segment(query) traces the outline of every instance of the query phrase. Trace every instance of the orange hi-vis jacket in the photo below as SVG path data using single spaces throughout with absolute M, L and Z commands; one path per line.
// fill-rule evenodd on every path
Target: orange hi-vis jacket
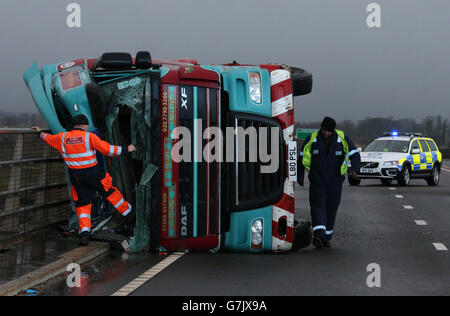
M 86 169 L 97 165 L 96 151 L 98 151 L 105 156 L 115 157 L 116 156 L 121 155 L 123 150 L 121 146 L 114 146 L 100 139 L 96 134 L 77 129 L 74 130 L 53 135 L 41 132 L 39 137 L 52 147 L 59 151 L 69 169 Z

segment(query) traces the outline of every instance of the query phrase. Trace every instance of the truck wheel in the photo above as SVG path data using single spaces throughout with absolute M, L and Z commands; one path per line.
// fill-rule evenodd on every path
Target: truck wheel
M 297 96 L 306 95 L 312 92 L 313 82 L 312 74 L 309 72 L 303 69 L 294 67 L 290 67 L 292 86 L 293 96 Z
M 308 221 L 295 221 L 294 224 L 294 239 L 292 249 L 292 251 L 297 251 L 310 245 L 312 241 L 312 226 L 310 222 Z
M 440 168 L 436 165 L 434 165 L 432 170 L 431 173 L 430 177 L 426 179 L 427 183 L 431 186 L 437 186 L 440 180 Z
M 409 165 L 404 165 L 401 172 L 398 174 L 397 181 L 399 185 L 403 186 L 407 186 L 410 184 L 411 174 L 411 169 Z
M 361 182 L 361 179 L 357 179 L 349 177 L 348 176 L 348 181 L 351 186 L 359 186 Z
M 391 185 L 392 183 L 392 179 L 381 179 L 381 183 L 386 186 Z

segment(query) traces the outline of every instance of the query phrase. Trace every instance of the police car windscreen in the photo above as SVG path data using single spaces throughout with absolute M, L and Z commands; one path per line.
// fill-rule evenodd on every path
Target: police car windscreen
M 366 147 L 363 151 L 368 152 L 390 152 L 407 153 L 408 151 L 409 145 L 409 141 L 389 140 L 375 140 Z

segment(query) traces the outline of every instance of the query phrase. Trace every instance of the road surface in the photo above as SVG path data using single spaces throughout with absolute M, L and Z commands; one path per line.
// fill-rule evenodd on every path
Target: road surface
M 413 180 L 409 187 L 385 186 L 374 180 L 365 180 L 358 188 L 344 184 L 343 199 L 339 210 L 333 248 L 316 250 L 313 246 L 295 253 L 257 255 L 229 253 L 208 254 L 204 253 L 186 253 L 168 266 L 162 261 L 168 257 L 150 254 L 127 256 L 114 253 L 87 270 L 82 288 L 68 289 L 63 279 L 45 291 L 45 295 L 112 295 L 130 283 L 135 287 L 140 284 L 130 295 L 165 296 L 212 296 L 347 295 L 450 295 L 450 254 L 446 249 L 450 247 L 450 172 L 443 170 L 440 185 L 436 187 L 429 187 L 424 180 Z M 296 216 L 309 219 L 308 190 L 296 186 Z M 376 264 L 380 269 L 380 287 L 369 287 L 367 281 L 372 279 L 374 270 L 368 270 L 369 264 Z M 135 279 L 159 263 L 148 280 Z

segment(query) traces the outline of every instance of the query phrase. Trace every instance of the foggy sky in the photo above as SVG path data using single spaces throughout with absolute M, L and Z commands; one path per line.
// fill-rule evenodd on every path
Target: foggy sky
M 23 72 L 36 60 L 40 65 L 67 61 L 81 57 L 95 58 L 107 51 L 127 51 L 133 54 L 140 50 L 149 50 L 154 58 L 196 58 L 202 64 L 224 63 L 236 60 L 242 63 L 262 63 L 279 62 L 307 69 L 314 74 L 314 87 L 312 95 L 296 98 L 296 121 L 316 121 L 326 114 L 339 119 L 359 119 L 369 116 L 384 116 L 421 118 L 425 116 L 442 114 L 446 118 L 450 116 L 450 0 L 293 0 L 289 1 L 257 0 L 121 0 L 2 0 L 0 4 L 0 110 L 37 112 L 22 78 Z M 82 28 L 71 29 L 66 26 L 66 7 L 71 2 L 80 3 L 82 10 Z M 368 28 L 366 6 L 372 2 L 380 3 L 382 10 L 382 29 Z

